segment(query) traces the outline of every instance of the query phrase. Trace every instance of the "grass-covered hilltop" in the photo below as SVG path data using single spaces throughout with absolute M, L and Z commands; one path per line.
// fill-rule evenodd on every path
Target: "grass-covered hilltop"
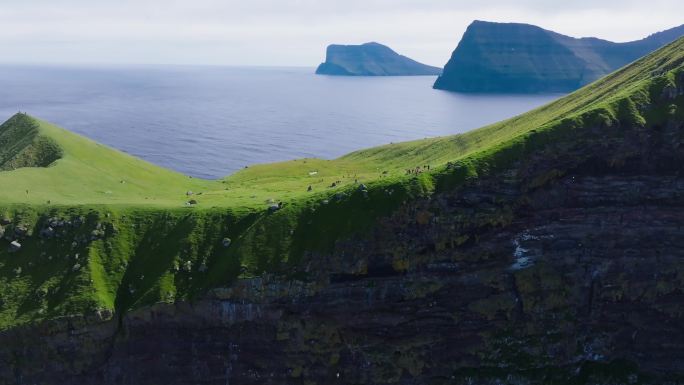
M 71 314 L 121 314 L 143 305 L 189 299 L 212 288 L 226 286 L 243 276 L 280 275 L 306 281 L 309 273 L 306 256 L 331 250 L 337 241 L 364 234 L 381 217 L 387 216 L 411 200 L 442 192 L 500 171 L 560 138 L 571 137 L 579 127 L 655 126 L 672 118 L 684 121 L 684 96 L 680 91 L 684 76 L 684 39 L 680 39 L 606 77 L 552 103 L 519 116 L 463 134 L 388 145 L 355 152 L 334 160 L 306 159 L 251 166 L 219 181 L 200 180 L 158 167 L 25 114 L 14 115 L 0 127 L 0 329 Z

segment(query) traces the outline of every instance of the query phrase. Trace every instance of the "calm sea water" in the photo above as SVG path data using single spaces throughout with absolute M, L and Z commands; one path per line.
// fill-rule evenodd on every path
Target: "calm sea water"
M 393 142 L 459 133 L 510 117 L 551 101 L 559 95 L 510 96 L 466 95 L 433 90 L 434 77 L 399 77 L 365 78 L 316 76 L 311 68 L 165 67 L 130 67 L 102 68 L 2 66 L 0 70 L 0 121 L 19 111 L 24 111 L 146 160 L 196 177 L 219 178 L 250 164 L 309 157 L 334 158 L 357 149 Z

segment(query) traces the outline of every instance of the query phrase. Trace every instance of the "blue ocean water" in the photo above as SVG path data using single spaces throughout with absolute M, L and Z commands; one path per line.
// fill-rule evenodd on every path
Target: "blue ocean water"
M 23 111 L 154 163 L 197 177 L 219 178 L 250 164 L 278 161 L 304 157 L 334 158 L 358 149 L 393 142 L 460 133 L 519 114 L 555 99 L 559 95 L 466 95 L 431 89 L 435 77 L 331 77 L 314 75 L 312 68 L 214 67 L 204 66 L 69 67 L 0 66 L 0 121 L 19 111 Z

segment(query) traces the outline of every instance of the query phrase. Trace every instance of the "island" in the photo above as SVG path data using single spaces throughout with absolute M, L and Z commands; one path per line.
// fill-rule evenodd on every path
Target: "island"
M 326 48 L 326 61 L 317 67 L 316 74 L 323 75 L 352 76 L 435 76 L 441 74 L 442 69 L 421 63 L 399 54 L 388 47 L 378 43 L 372 42 L 359 45 L 331 45 Z
M 684 25 L 662 32 L 657 33 L 641 40 L 624 43 L 616 43 L 596 38 L 575 38 L 563 35 L 528 24 L 475 21 L 469 26 L 445 67 L 443 74 L 435 81 L 434 88 L 452 91 L 476 93 L 563 93 L 573 91 L 671 42 L 684 34 Z

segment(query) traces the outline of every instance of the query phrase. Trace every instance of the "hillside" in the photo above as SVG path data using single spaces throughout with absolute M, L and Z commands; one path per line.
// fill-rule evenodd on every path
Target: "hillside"
M 0 171 L 6 171 L 24 167 L 45 167 L 54 162 L 62 156 L 62 152 L 58 145 L 51 139 L 39 133 L 38 127 L 27 120 L 15 117 L 0 128 Z
M 327 47 L 325 62 L 319 65 L 315 74 L 324 75 L 353 76 L 406 76 L 437 75 L 441 74 L 441 69 L 420 63 L 397 53 L 388 47 L 378 43 L 373 42 L 360 45 L 331 45 Z
M 219 181 L 198 180 L 165 170 L 20 113 L 0 127 L 0 138 L 9 138 L 10 160 L 39 140 L 51 142 L 48 153 L 60 155 L 48 161 L 21 163 L 0 174 L 0 322 L 0 383 L 86 384 L 191 383 L 205 382 L 258 384 L 341 383 L 468 383 L 561 384 L 572 378 L 575 383 L 661 383 L 684 374 L 677 358 L 684 354 L 681 301 L 684 201 L 681 194 L 684 139 L 684 38 L 574 93 L 528 113 L 465 134 L 383 146 L 355 152 L 335 160 L 304 159 L 250 167 Z
M 684 35 L 684 25 L 654 34 L 641 40 L 624 43 L 616 43 L 595 38 L 573 38 L 527 24 L 475 21 L 468 28 L 434 87 L 440 89 L 463 92 L 517 93 L 569 92 L 588 84 Z

